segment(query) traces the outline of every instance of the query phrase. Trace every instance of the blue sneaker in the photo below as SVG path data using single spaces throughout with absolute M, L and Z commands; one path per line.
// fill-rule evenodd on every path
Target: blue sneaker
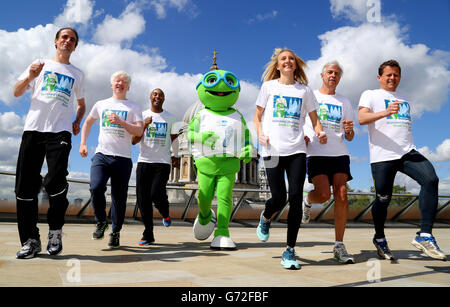
M 266 221 L 263 216 L 264 212 L 263 210 L 260 216 L 260 220 L 259 224 L 257 228 L 257 235 L 259 240 L 263 242 L 266 242 L 269 238 L 269 231 L 271 222 L 270 221 Z
M 387 242 L 385 238 L 384 239 L 383 241 L 379 242 L 374 238 L 373 239 L 373 244 L 375 245 L 378 254 L 381 259 L 394 260 L 395 260 L 395 258 L 388 246 Z
M 281 264 L 285 269 L 289 269 L 296 270 L 300 269 L 300 264 L 296 261 L 294 248 L 290 247 L 289 247 L 283 252 L 282 257 Z
M 417 248 L 421 250 L 427 255 L 432 258 L 446 261 L 446 255 L 442 252 L 438 246 L 434 237 L 432 236 L 426 237 L 422 237 L 418 234 L 413 240 L 411 243 L 413 245 Z
M 139 241 L 138 245 L 141 246 L 148 246 L 155 242 L 155 239 L 149 239 L 143 238 Z
M 165 227 L 169 227 L 170 226 L 172 222 L 170 216 L 166 218 L 163 218 L 163 224 Z

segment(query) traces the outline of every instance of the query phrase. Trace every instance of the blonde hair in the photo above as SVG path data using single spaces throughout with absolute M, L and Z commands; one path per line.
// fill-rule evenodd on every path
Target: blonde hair
M 306 63 L 291 50 L 287 48 L 276 48 L 271 58 L 271 61 L 266 64 L 266 67 L 261 79 L 265 82 L 268 81 L 280 78 L 280 73 L 277 68 L 278 64 L 278 56 L 283 52 L 287 51 L 293 54 L 296 62 L 296 68 L 294 72 L 294 79 L 301 84 L 308 85 L 308 80 L 303 68 L 307 67 Z
M 126 78 L 127 80 L 128 86 L 130 86 L 131 82 L 131 78 L 128 73 L 127 73 L 124 71 L 118 71 L 113 74 L 112 75 L 110 79 L 111 84 L 112 84 L 115 78 L 121 76 Z

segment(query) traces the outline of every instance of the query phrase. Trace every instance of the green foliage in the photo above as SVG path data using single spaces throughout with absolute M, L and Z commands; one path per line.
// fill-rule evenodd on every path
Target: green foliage
M 407 192 L 406 186 L 394 185 L 393 188 L 393 195 L 389 206 L 397 206 L 402 207 L 404 206 L 414 199 L 413 195 L 412 197 L 395 196 L 395 194 L 407 195 L 412 193 Z M 374 200 L 374 196 L 370 195 L 349 195 L 348 200 L 349 206 L 357 208 L 361 207 L 362 208 L 366 207 Z M 359 190 L 356 191 L 347 184 L 347 192 L 363 193 L 363 191 Z M 375 193 L 375 187 L 371 185 L 370 193 Z

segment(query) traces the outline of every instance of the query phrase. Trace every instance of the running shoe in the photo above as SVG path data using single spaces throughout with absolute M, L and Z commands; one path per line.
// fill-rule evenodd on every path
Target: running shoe
M 155 242 L 155 239 L 149 239 L 143 238 L 139 241 L 138 245 L 141 246 L 146 246 L 150 245 Z
M 305 224 L 309 223 L 310 222 L 311 212 L 311 206 L 307 201 L 307 195 L 303 198 L 302 209 L 303 213 L 302 218 L 302 223 Z
M 28 239 L 23 245 L 21 249 L 17 252 L 16 257 L 18 259 L 27 259 L 34 258 L 38 252 L 39 253 L 41 250 L 41 244 L 40 240 L 32 239 Z
M 281 264 L 285 269 L 289 269 L 296 270 L 300 269 L 300 265 L 296 260 L 294 248 L 290 247 L 289 247 L 283 252 L 282 257 Z
M 103 222 L 98 222 L 96 225 L 96 229 L 92 235 L 93 239 L 99 240 L 104 238 L 104 234 L 107 229 L 108 229 L 108 225 L 107 221 Z
M 172 221 L 170 217 L 170 216 L 166 218 L 163 218 L 162 220 L 163 224 L 165 227 L 169 227 L 171 225 Z
M 355 262 L 354 258 L 350 255 L 348 253 L 343 243 L 339 243 L 335 245 L 333 250 L 334 256 L 334 257 L 338 262 L 346 264 L 354 264 Z
M 111 248 L 119 248 L 120 246 L 120 233 L 118 232 L 112 232 L 110 235 L 110 239 L 108 245 Z
M 373 244 L 375 245 L 378 254 L 381 259 L 394 260 L 395 258 L 388 246 L 387 242 L 385 238 L 383 238 L 383 241 L 379 242 L 374 238 L 373 240 Z
M 62 250 L 62 230 L 60 229 L 58 230 L 50 230 L 48 236 L 47 254 L 51 255 L 55 255 L 59 254 Z
M 263 210 L 260 216 L 260 220 L 259 224 L 257 228 L 257 235 L 259 240 L 263 242 L 265 242 L 269 239 L 270 233 L 269 233 L 271 222 L 266 220 L 263 216 L 264 212 Z
M 427 255 L 432 258 L 446 261 L 446 256 L 440 249 L 436 242 L 435 238 L 432 236 L 426 237 L 422 237 L 418 234 L 413 240 L 411 243 L 413 245 L 417 248 L 421 250 Z

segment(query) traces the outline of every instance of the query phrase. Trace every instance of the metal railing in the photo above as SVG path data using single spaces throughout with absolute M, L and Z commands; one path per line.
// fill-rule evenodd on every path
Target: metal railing
M 250 201 L 249 194 L 271 193 L 269 189 L 245 188 L 233 188 L 233 195 L 239 195 L 233 202 L 233 208 L 231 216 L 231 221 L 236 220 L 237 213 L 246 202 L 248 204 L 255 203 L 263 205 L 265 200 L 254 201 Z M 415 194 L 393 194 L 391 200 L 405 198 L 407 200 L 395 214 L 387 220 L 394 222 L 398 222 L 413 206 L 419 200 L 419 195 Z M 195 200 L 195 196 L 199 187 L 193 187 L 179 186 L 182 184 L 168 184 L 167 187 L 168 190 L 184 191 L 188 196 L 183 208 L 181 216 L 181 220 L 187 220 L 188 213 Z M 352 197 L 360 197 L 367 202 L 353 218 L 348 221 L 361 222 L 372 207 L 372 201 L 376 193 L 356 192 L 347 192 L 350 205 Z M 324 218 L 334 205 L 335 201 L 332 195 L 330 200 L 324 203 L 320 211 L 313 220 L 316 222 L 322 222 Z M 436 217 L 450 205 L 450 195 L 439 195 L 439 200 L 444 200 L 443 204 L 438 207 Z M 91 197 L 84 204 L 76 215 L 79 219 L 82 217 L 91 202 Z M 280 212 L 275 216 L 274 221 L 279 221 L 289 205 L 288 201 Z M 91 183 L 86 180 L 68 178 L 67 181 L 72 183 L 87 184 Z M 138 207 L 136 202 L 132 217 L 138 220 Z M 0 171 L 0 175 L 15 176 L 15 173 Z M 135 185 L 129 185 L 129 188 L 135 188 Z

